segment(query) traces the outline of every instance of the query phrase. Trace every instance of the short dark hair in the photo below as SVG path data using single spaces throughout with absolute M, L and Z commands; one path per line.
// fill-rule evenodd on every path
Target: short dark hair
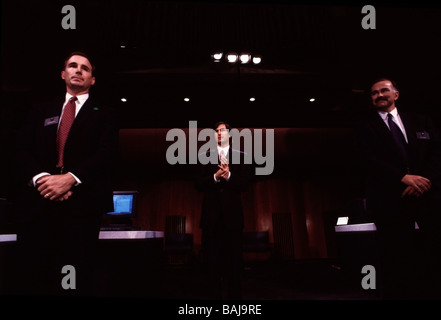
M 219 125 L 224 124 L 226 128 L 226 129 L 230 131 L 231 130 L 231 126 L 227 123 L 223 121 L 219 121 L 214 125 L 213 129 L 216 130 L 216 129 Z
M 66 68 L 67 62 L 71 57 L 76 55 L 81 56 L 87 59 L 90 63 L 92 67 L 92 74 L 93 76 L 96 70 L 96 67 L 89 55 L 82 51 L 73 51 L 65 58 L 64 63 L 63 70 Z
M 370 91 L 370 87 L 371 89 L 373 85 L 378 82 L 383 81 L 390 81 L 396 91 L 399 91 L 397 84 L 393 79 L 386 77 L 379 77 L 381 78 L 376 78 L 375 80 L 371 82 L 371 84 L 369 88 L 369 93 Z

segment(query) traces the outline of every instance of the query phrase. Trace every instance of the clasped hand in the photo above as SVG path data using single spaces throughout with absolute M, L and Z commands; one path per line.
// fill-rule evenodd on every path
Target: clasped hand
M 402 182 L 407 185 L 406 189 L 403 192 L 401 196 L 402 198 L 408 196 L 414 196 L 418 197 L 427 192 L 430 190 L 432 185 L 430 180 L 426 178 L 421 176 L 415 175 L 406 174 L 402 179 L 401 182 Z
M 71 190 L 72 187 L 76 182 L 72 175 L 68 173 L 64 174 L 52 175 L 46 175 L 38 179 L 37 182 L 38 187 L 37 190 L 39 191 L 40 195 L 49 200 L 54 201 L 63 201 L 68 199 L 72 196 L 73 192 Z
M 218 165 L 218 169 L 219 168 L 215 175 L 217 180 L 218 180 L 222 179 L 227 180 L 229 175 L 229 167 L 228 163 L 222 163 Z

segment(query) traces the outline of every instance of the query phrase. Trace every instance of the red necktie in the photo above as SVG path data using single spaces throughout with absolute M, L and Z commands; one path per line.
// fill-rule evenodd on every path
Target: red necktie
M 66 105 L 63 113 L 58 131 L 56 143 L 57 144 L 58 160 L 57 167 L 62 168 L 63 166 L 63 161 L 64 149 L 66 141 L 68 135 L 73 122 L 75 118 L 76 104 L 77 97 L 72 96 Z

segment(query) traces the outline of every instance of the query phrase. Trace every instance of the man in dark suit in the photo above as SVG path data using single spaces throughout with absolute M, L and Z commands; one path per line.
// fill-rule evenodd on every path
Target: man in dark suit
M 206 151 L 207 159 L 215 152 L 218 161 L 204 165 L 200 164 L 199 174 L 196 180 L 196 187 L 199 191 L 204 192 L 200 224 L 202 231 L 202 255 L 208 267 L 209 279 L 206 283 L 208 290 L 208 298 L 217 299 L 223 298 L 223 288 L 226 288 L 227 299 L 241 299 L 242 295 L 241 289 L 242 265 L 242 233 L 244 225 L 244 218 L 242 202 L 242 193 L 251 183 L 252 165 L 244 163 L 244 153 L 238 150 L 233 149 L 230 143 L 231 138 L 229 125 L 224 122 L 218 122 L 214 127 L 216 139 L 218 143 L 217 149 L 210 149 Z M 236 164 L 234 159 L 241 159 Z
M 371 100 L 374 107 L 371 114 L 356 127 L 356 145 L 366 177 L 366 206 L 374 220 L 379 238 L 381 269 L 380 285 L 382 296 L 387 299 L 429 297 L 439 296 L 439 268 L 441 248 L 440 230 L 441 202 L 440 192 L 441 182 L 441 137 L 437 128 L 427 115 L 405 112 L 395 106 L 400 95 L 396 85 L 392 80 L 383 78 L 374 82 L 370 89 Z M 419 229 L 415 230 L 415 221 Z
M 88 56 L 81 52 L 74 52 L 67 57 L 61 75 L 66 85 L 66 96 L 54 102 L 38 104 L 30 112 L 17 136 L 16 155 L 17 183 L 19 190 L 15 203 L 16 220 L 18 231 L 17 239 L 20 251 L 18 257 L 18 278 L 14 288 L 18 294 L 45 295 L 71 294 L 78 295 L 89 295 L 94 286 L 91 272 L 94 266 L 91 262 L 97 245 L 101 220 L 104 213 L 112 210 L 112 199 L 111 178 L 118 141 L 118 129 L 113 109 L 98 103 L 91 98 L 88 92 L 95 82 L 94 66 Z M 70 130 L 66 130 L 67 138 L 64 144 L 60 142 L 63 123 L 67 119 L 68 107 L 71 102 L 73 121 Z M 73 266 L 68 268 L 63 270 L 64 266 Z

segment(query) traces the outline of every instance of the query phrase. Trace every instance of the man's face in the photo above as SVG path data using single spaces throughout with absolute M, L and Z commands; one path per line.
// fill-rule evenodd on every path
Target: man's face
M 387 80 L 383 81 L 380 81 L 374 84 L 371 89 L 371 97 L 373 106 L 377 108 L 378 110 L 388 112 L 392 110 L 395 106 L 395 102 L 399 96 L 399 92 L 396 90 L 391 82 Z
M 215 130 L 215 139 L 216 137 L 219 145 L 223 145 L 228 144 L 230 136 L 228 130 L 225 125 L 226 124 L 220 124 Z
M 65 81 L 67 87 L 73 90 L 83 92 L 88 92 L 90 88 L 95 82 L 95 78 L 92 74 L 92 67 L 88 59 L 85 57 L 77 55 L 73 55 L 67 62 L 65 68 L 61 73 L 61 76 Z

